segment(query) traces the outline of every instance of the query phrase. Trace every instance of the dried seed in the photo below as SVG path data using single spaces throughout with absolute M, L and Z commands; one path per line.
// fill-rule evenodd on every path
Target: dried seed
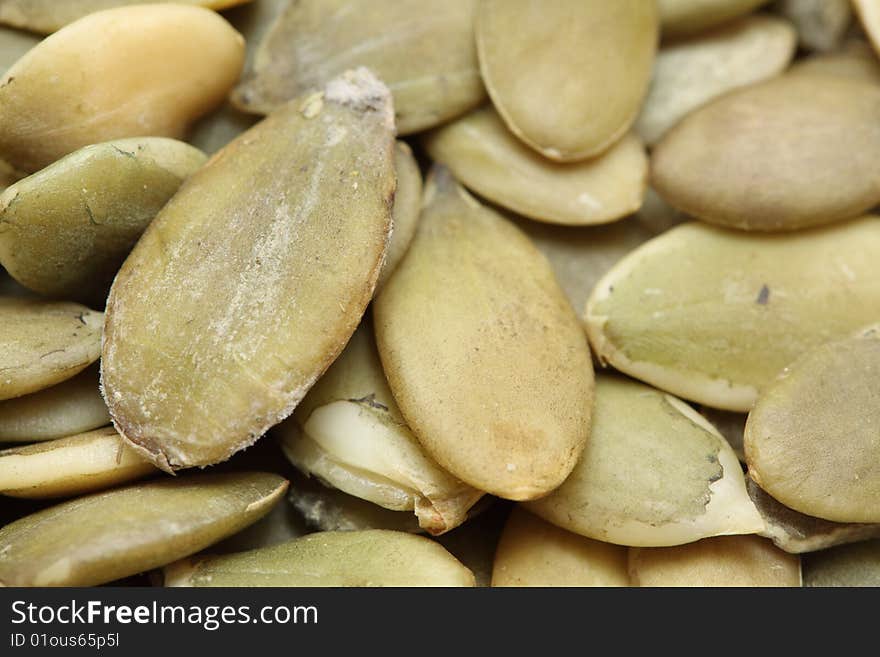
M 765 4 L 770 0 L 658 0 L 662 29 L 664 37 L 693 34 L 721 24 L 735 18 L 749 13 L 761 5 Z
M 589 351 L 580 324 L 555 280 L 550 266 L 521 231 L 497 214 L 479 204 L 453 180 L 447 169 L 436 169 L 428 183 L 423 213 L 409 253 L 373 303 L 378 348 L 391 390 L 408 425 L 428 453 L 446 470 L 472 487 L 511 499 L 531 499 L 557 487 L 572 469 L 588 435 L 593 374 Z
M 320 109 L 309 110 L 300 99 L 281 109 L 231 143 L 188 180 L 148 228 L 117 275 L 108 299 L 102 365 L 104 393 L 114 422 L 121 434 L 164 470 L 218 463 L 257 440 L 266 430 L 289 415 L 314 382 L 333 361 L 353 333 L 372 294 L 388 241 L 395 180 L 393 165 L 393 118 L 388 90 L 364 68 L 332 81 L 318 97 Z
M 582 160 L 605 151 L 628 131 L 636 117 L 647 90 L 658 39 L 658 17 L 655 3 L 641 0 L 559 0 L 549 3 L 532 0 L 481 0 L 477 14 L 476 35 L 481 71 L 493 103 L 509 128 L 516 136 L 546 157 L 561 161 Z
M 265 473 L 236 473 L 218 475 L 202 474 L 138 484 L 77 498 L 33 514 L 0 528 L 0 584 L 11 586 L 94 586 L 161 566 L 194 553 L 236 532 L 260 518 L 283 497 L 288 482 L 276 475 Z

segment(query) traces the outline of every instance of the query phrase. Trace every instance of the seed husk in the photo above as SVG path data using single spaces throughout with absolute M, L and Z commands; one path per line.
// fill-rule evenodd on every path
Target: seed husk
M 852 19 L 852 8 L 850 0 L 777 0 L 775 10 L 794 23 L 796 28 L 800 45 L 807 50 L 817 52 L 829 52 L 838 49 L 846 34 Z
M 43 301 L 35 299 L 11 297 L 0 297 L 0 394 L 0 400 L 18 397 L 44 389 L 71 378 L 96 361 L 100 355 L 103 314 L 76 303 Z
M 433 5 L 427 11 L 423 0 L 375 0 L 365 3 L 348 0 L 302 0 L 288 5 L 262 42 L 255 57 L 253 74 L 242 81 L 231 96 L 234 104 L 244 111 L 265 114 L 309 89 L 321 86 L 347 69 L 359 66 L 367 67 L 386 83 L 393 94 L 398 133 L 405 135 L 429 128 L 465 112 L 485 99 L 473 39 L 473 19 L 475 0 L 447 0 Z
M 82 148 L 8 188 L 0 197 L 0 261 L 9 273 L 24 286 L 45 296 L 79 301 L 95 307 L 102 307 L 115 274 L 142 232 L 188 176 L 195 172 L 207 159 L 202 152 L 182 142 L 164 138 L 135 138 L 111 141 Z
M 257 586 L 306 587 L 421 587 L 474 586 L 474 575 L 437 543 L 427 538 L 405 533 L 385 530 L 367 530 L 346 532 L 318 532 L 271 547 L 230 555 L 188 559 L 165 568 L 165 586 L 207 586 L 248 587 Z
M 780 371 L 803 352 L 832 338 L 845 336 L 875 320 L 880 291 L 876 283 L 876 263 L 880 257 L 880 222 L 877 217 L 869 216 L 850 222 L 783 235 L 746 234 L 693 222 L 676 226 L 623 258 L 597 285 L 587 306 L 585 321 L 597 357 L 619 370 L 679 396 L 720 409 L 749 412 L 761 390 L 771 383 Z
M 482 497 L 483 493 L 461 482 L 440 467 L 423 449 L 403 419 L 386 382 L 373 337 L 372 325 L 367 322 L 358 328 L 342 353 L 296 408 L 292 417 L 275 428 L 287 458 L 300 470 L 348 493 L 395 511 L 414 511 L 422 528 L 434 535 L 443 533 L 463 523 L 471 507 Z
M 838 545 L 861 541 L 874 538 L 880 538 L 880 524 L 838 523 L 809 516 L 788 508 L 770 496 L 747 477 L 747 491 L 765 522 L 765 529 L 759 534 L 770 539 L 782 550 L 792 553 L 806 553 L 821 550 Z
M 409 146 L 404 141 L 397 141 L 395 147 L 395 169 L 397 180 L 392 216 L 393 220 L 393 231 L 389 242 L 384 265 L 380 274 L 377 290 L 383 286 L 405 255 L 415 234 L 421 208 L 423 186 L 421 172 Z
M 567 225 L 587 225 L 611 222 L 634 212 L 641 206 L 647 179 L 647 158 L 640 140 L 633 135 L 627 135 L 602 155 L 589 161 L 574 163 L 558 163 L 546 159 L 524 144 L 510 133 L 497 113 L 491 106 L 486 106 L 437 129 L 426 136 L 424 142 L 427 152 L 435 161 L 444 163 L 465 186 L 488 199 L 520 214 L 543 222 Z
M 263 516 L 283 497 L 288 484 L 281 476 L 267 473 L 232 473 L 228 474 L 201 474 L 138 484 L 76 498 L 33 514 L 0 528 L 0 584 L 8 586 L 95 586 L 159 567 L 192 554 L 240 530 Z
M 694 34 L 726 22 L 737 17 L 747 14 L 770 0 L 658 0 L 663 37 L 675 37 Z
M 427 184 L 424 208 L 415 237 L 407 256 L 373 303 L 378 348 L 390 388 L 407 423 L 427 452 L 447 471 L 473 487 L 509 499 L 529 499 L 548 493 L 567 477 L 585 443 L 589 429 L 593 369 L 583 331 L 548 264 L 524 234 L 499 215 L 481 205 L 454 181 L 447 169 L 436 168 Z
M 94 364 L 77 375 L 58 384 L 30 394 L 0 402 L 0 442 L 26 443 L 49 440 L 86 432 L 110 424 L 110 416 L 99 390 L 99 366 Z
M 826 343 L 809 351 L 785 368 L 776 381 L 764 389 L 749 416 L 745 432 L 745 451 L 750 477 L 765 491 L 785 506 L 809 515 L 837 522 L 879 523 L 880 516 L 880 407 L 877 403 L 877 383 L 880 379 L 880 324 L 847 338 Z
M 652 185 L 669 203 L 692 216 L 715 224 L 751 230 L 792 230 L 856 217 L 880 202 L 880 180 L 871 173 L 878 164 L 875 153 L 880 152 L 880 90 L 876 86 L 826 78 L 818 85 L 814 77 L 783 76 L 731 92 L 687 116 L 660 141 L 652 156 Z
M 115 139 L 147 135 L 182 138 L 190 124 L 220 104 L 240 74 L 244 55 L 243 38 L 221 17 L 210 9 L 176 4 L 127 6 L 89 14 L 43 40 L 14 64 L 0 80 L 0 157 L 27 173 L 37 171 L 81 147 Z
M 256 441 L 269 428 L 289 415 L 311 386 L 338 355 L 357 326 L 375 286 L 388 241 L 395 181 L 393 164 L 394 132 L 390 93 L 370 72 L 360 68 L 331 82 L 325 90 L 289 104 L 232 142 L 190 178 L 150 225 L 116 277 L 108 299 L 102 362 L 103 393 L 118 431 L 158 466 L 168 471 L 220 462 Z
M 753 15 L 685 39 L 666 44 L 659 50 L 654 65 L 651 86 L 635 125 L 636 131 L 648 145 L 655 145 L 670 128 L 695 109 L 731 90 L 775 76 L 785 70 L 795 53 L 796 33 L 788 21 L 765 15 Z
M 124 444 L 117 432 L 111 426 L 89 432 L 45 442 L 0 451 L 0 494 L 15 497 L 42 499 L 80 495 L 131 481 L 157 471 L 154 466 Z
M 615 376 L 599 375 L 597 379 L 593 425 L 588 443 L 573 472 L 561 486 L 545 497 L 526 503 L 526 508 L 540 517 L 562 528 L 593 539 L 624 545 L 653 547 L 682 544 L 715 535 L 756 533 L 763 528 L 763 522 L 747 494 L 741 467 L 733 451 L 717 430 L 685 403 L 656 389 Z
M 872 540 L 834 548 L 807 555 L 803 559 L 804 587 L 880 587 L 880 540 Z
M 840 51 L 814 55 L 796 61 L 789 70 L 789 75 L 820 75 L 844 78 L 876 85 L 880 85 L 880 63 L 876 54 L 869 44 L 860 39 L 854 39 L 847 43 Z
M 655 3 L 638 0 L 559 0 L 549 3 L 532 0 L 481 0 L 477 11 L 476 36 L 481 72 L 494 105 L 513 134 L 547 158 L 559 161 L 582 160 L 602 153 L 626 134 L 636 117 L 647 90 L 658 39 L 658 17 Z
M 658 548 L 631 548 L 629 556 L 629 570 L 633 585 L 644 587 L 800 587 L 802 583 L 800 557 L 780 551 L 767 539 L 756 536 L 721 536 L 701 540 L 697 542 L 679 546 Z
M 614 587 L 629 586 L 629 577 L 627 569 L 627 548 L 597 541 L 561 529 L 516 506 L 511 512 L 498 544 L 492 574 L 492 587 Z

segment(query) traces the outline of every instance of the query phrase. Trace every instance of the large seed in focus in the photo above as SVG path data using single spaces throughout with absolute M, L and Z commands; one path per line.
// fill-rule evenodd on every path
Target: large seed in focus
M 199 551 L 251 524 L 263 516 L 283 497 L 288 484 L 282 477 L 268 473 L 237 473 L 215 475 L 201 474 L 134 485 L 74 499 L 25 517 L 0 528 L 0 584 L 8 586 L 95 586 L 161 566 Z
M 78 375 L 37 392 L 0 402 L 0 442 L 32 442 L 50 440 L 88 431 L 110 424 L 111 420 L 105 403 L 99 389 L 99 367 L 96 363 Z
M 88 15 L 47 38 L 16 62 L 0 80 L 0 157 L 24 171 L 35 172 L 81 147 L 120 138 L 149 135 L 181 138 L 191 123 L 220 103 L 240 75 L 244 54 L 243 38 L 217 13 L 203 8 L 174 4 L 121 7 Z
M 635 212 L 641 205 L 647 181 L 647 158 L 640 140 L 632 135 L 626 136 L 601 156 L 585 162 L 559 163 L 548 160 L 525 145 L 510 133 L 493 107 L 484 107 L 430 133 L 425 140 L 426 150 L 435 161 L 445 163 L 461 182 L 477 193 L 511 210 L 540 221 L 570 225 L 584 225 L 610 222 Z
M 474 586 L 474 575 L 435 541 L 407 533 L 384 530 L 366 530 L 346 532 L 318 532 L 271 547 L 229 555 L 188 559 L 165 568 L 165 586 L 286 587 L 459 587 Z
M 74 300 L 102 308 L 114 276 L 142 232 L 184 180 L 205 162 L 205 155 L 187 144 L 166 138 L 134 138 L 114 141 L 82 148 L 8 188 L 0 197 L 0 262 L 13 277 L 26 287 L 46 296 Z
M 672 205 L 693 216 L 715 224 L 753 230 L 791 230 L 855 217 L 880 203 L 880 177 L 873 175 L 880 161 L 880 88 L 847 80 L 798 76 L 784 76 L 732 92 L 692 113 L 667 134 L 654 151 L 651 164 L 653 186 Z
M 590 338 L 599 358 L 626 373 L 685 398 L 718 408 L 746 412 L 751 409 L 760 391 L 773 381 L 781 370 L 807 350 L 832 338 L 845 336 L 877 319 L 880 291 L 875 279 L 880 255 L 880 219 L 871 215 L 856 221 L 784 235 L 757 235 L 726 230 L 693 222 L 673 228 L 626 256 L 597 285 L 585 311 Z
M 763 522 L 747 494 L 741 467 L 733 451 L 718 431 L 688 405 L 669 395 L 641 384 L 616 377 L 600 376 L 597 380 L 593 425 L 587 445 L 573 472 L 561 486 L 545 497 L 528 503 L 527 508 L 541 517 L 565 529 L 593 539 L 632 546 L 664 546 L 681 544 L 716 535 L 756 533 L 762 529 Z
M 387 84 L 393 95 L 398 131 L 403 135 L 429 128 L 465 112 L 484 99 L 485 93 L 480 77 L 473 37 L 473 19 L 475 0 L 445 0 L 427 7 L 422 0 L 302 0 L 288 4 L 264 39 L 255 57 L 253 73 L 237 87 L 232 97 L 234 103 L 244 111 L 266 114 L 282 104 L 312 88 L 321 86 L 347 69 L 359 66 L 367 67 Z
M 658 16 L 655 3 L 642 0 L 559 0 L 549 3 L 536 0 L 481 0 L 478 8 L 476 35 L 481 71 L 493 103 L 512 133 L 546 157 L 562 161 L 580 160 L 600 154 L 623 136 L 635 120 L 647 90 L 658 39 Z
M 837 522 L 880 523 L 880 406 L 877 402 L 877 392 L 880 381 L 880 326 L 874 326 L 853 337 L 824 344 L 805 354 L 785 369 L 777 380 L 763 391 L 749 416 L 745 433 L 745 450 L 750 476 L 761 488 L 781 503 L 802 513 Z
M 787 21 L 764 15 L 755 15 L 691 38 L 670 43 L 659 50 L 655 61 L 651 86 L 635 126 L 638 133 L 648 145 L 653 145 L 673 126 L 689 113 L 709 101 L 733 89 L 775 76 L 787 67 L 795 52 L 796 38 L 794 30 Z
M 759 6 L 766 4 L 769 0 L 658 0 L 663 36 L 679 36 L 696 33 L 749 13 Z
M 550 587 L 612 587 L 629 586 L 629 577 L 627 569 L 627 549 L 621 546 L 600 542 L 560 529 L 517 506 L 511 512 L 499 541 L 493 566 L 492 587 L 520 587 L 527 586 Z
M 422 192 L 423 183 L 419 165 L 406 142 L 397 141 L 395 147 L 395 169 L 397 181 L 392 214 L 393 231 L 388 245 L 385 262 L 379 277 L 377 288 L 381 288 L 406 254 L 415 233 L 421 210 Z
M 157 471 L 155 467 L 126 445 L 112 426 L 60 439 L 0 451 L 0 493 L 13 497 L 32 498 L 47 498 L 79 495 L 127 482 Z
M 404 421 L 386 382 L 373 337 L 372 324 L 366 323 L 356 331 L 343 352 L 297 407 L 292 417 L 275 429 L 286 455 L 300 470 L 348 493 L 395 511 L 414 511 L 424 529 L 433 534 L 440 534 L 464 522 L 469 509 L 484 493 L 461 482 L 440 467 L 423 449 Z
M 270 427 L 284 419 L 343 348 L 354 331 L 372 294 L 384 258 L 391 222 L 391 200 L 395 189 L 393 116 L 388 89 L 364 68 L 331 81 L 325 89 L 286 106 L 232 142 L 187 181 L 151 224 L 117 275 L 108 299 L 102 362 L 104 394 L 118 431 L 163 470 L 215 464 L 254 442 Z
M 634 548 L 629 551 L 629 571 L 634 585 L 644 587 L 801 587 L 801 566 L 799 557 L 781 551 L 768 540 L 757 536 L 720 536 L 685 545 L 661 548 Z
M 75 303 L 42 301 L 33 299 L 0 296 L 0 400 L 17 397 L 38 391 L 71 378 L 96 361 L 100 355 L 103 314 Z
M 583 331 L 548 264 L 523 233 L 494 212 L 480 205 L 441 168 L 429 180 L 422 217 L 409 253 L 374 302 L 375 329 L 380 355 L 392 392 L 407 423 L 429 454 L 451 474 L 476 488 L 510 499 L 529 499 L 543 495 L 559 485 L 571 471 L 588 437 L 593 380 L 592 364 Z

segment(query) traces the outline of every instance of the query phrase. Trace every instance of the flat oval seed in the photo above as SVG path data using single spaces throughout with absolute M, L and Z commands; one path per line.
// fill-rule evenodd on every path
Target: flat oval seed
M 0 197 L 0 263 L 23 285 L 45 296 L 79 301 L 102 308 L 114 276 L 142 232 L 188 176 L 195 172 L 207 159 L 202 152 L 182 142 L 164 138 L 137 138 L 112 141 L 82 148 L 8 188 Z
M 761 488 L 783 504 L 802 513 L 838 522 L 880 523 L 880 407 L 877 403 L 877 386 L 880 381 L 880 325 L 852 337 L 824 344 L 805 354 L 785 369 L 777 380 L 763 391 L 749 417 L 745 432 L 745 452 L 750 476 Z
M 661 20 L 662 31 L 664 36 L 679 36 L 693 34 L 721 24 L 732 19 L 749 13 L 761 5 L 766 4 L 769 0 L 658 0 L 658 4 Z
M 95 364 L 72 378 L 34 393 L 0 402 L 0 442 L 32 442 L 50 440 L 89 431 L 110 424 L 111 420 L 105 403 L 99 391 L 99 366 Z
M 880 202 L 880 178 L 871 174 L 880 164 L 880 88 L 850 81 L 824 78 L 819 85 L 813 77 L 784 76 L 732 92 L 692 113 L 667 134 L 654 151 L 651 164 L 653 186 L 672 205 L 693 216 L 715 224 L 753 230 L 791 230 L 855 217 Z
M 147 135 L 181 138 L 190 124 L 219 104 L 240 75 L 244 54 L 243 38 L 217 13 L 203 8 L 175 4 L 125 6 L 88 15 L 47 38 L 21 58 L 0 80 L 0 155 L 11 164 L 27 172 L 37 171 L 81 147 L 114 139 Z
M 546 497 L 526 503 L 530 511 L 560 527 L 590 538 L 624 545 L 645 546 L 678 545 L 714 535 L 755 533 L 762 529 L 763 523 L 747 494 L 741 468 L 735 454 L 720 434 L 690 407 L 674 397 L 644 385 L 617 377 L 599 376 L 597 380 L 593 425 L 588 443 L 575 469 L 565 482 Z
M 492 574 L 492 587 L 522 587 L 526 586 L 549 587 L 614 587 L 629 586 L 629 577 L 627 569 L 627 551 L 624 547 L 592 540 L 566 531 L 546 522 L 517 506 L 511 512 L 498 544 Z
M 803 558 L 804 586 L 809 587 L 880 587 L 880 540 L 873 540 L 850 545 L 837 547 L 808 555 Z
M 745 412 L 751 409 L 759 392 L 772 382 L 782 369 L 808 349 L 833 338 L 845 336 L 876 319 L 880 290 L 876 284 L 876 264 L 880 258 L 880 219 L 871 216 L 827 228 L 800 231 L 787 235 L 757 235 L 726 230 L 693 222 L 674 227 L 624 258 L 598 283 L 586 309 L 586 321 L 592 345 L 601 360 L 630 375 L 685 398 L 717 408 Z
M 644 587 L 801 587 L 801 565 L 799 557 L 781 551 L 768 540 L 757 536 L 722 536 L 702 540 L 691 544 L 664 548 L 634 548 L 629 551 L 629 571 L 634 585 Z
M 380 274 L 377 289 L 381 288 L 396 268 L 405 255 L 415 234 L 421 208 L 423 182 L 419 166 L 409 146 L 404 141 L 397 141 L 395 147 L 395 169 L 397 180 L 392 217 L 393 229 L 386 255 L 385 263 Z
M 398 133 L 404 135 L 429 128 L 465 112 L 485 99 L 473 39 L 473 17 L 475 0 L 449 0 L 426 7 L 422 0 L 372 0 L 366 3 L 353 0 L 301 0 L 289 4 L 265 38 L 255 57 L 254 73 L 237 87 L 232 97 L 233 102 L 245 111 L 265 114 L 287 101 L 325 83 L 349 68 L 365 65 L 387 84 L 393 95 Z
M 103 314 L 75 303 L 42 301 L 28 298 L 0 297 L 0 391 L 0 400 L 18 397 L 44 389 L 71 378 L 96 361 L 100 355 Z
M 13 497 L 30 498 L 47 498 L 72 496 L 91 492 L 134 480 L 158 470 L 125 444 L 112 426 L 93 431 L 46 442 L 0 451 L 0 493 Z
M 343 352 L 297 407 L 293 416 L 275 429 L 287 457 L 300 470 L 348 493 L 395 511 L 414 511 L 422 527 L 431 534 L 440 534 L 461 524 L 467 517 L 468 511 L 484 493 L 461 482 L 444 470 L 423 450 L 403 419 L 386 382 L 373 337 L 372 324 L 366 323 L 356 331 Z
M 548 3 L 537 0 L 479 0 L 476 33 L 481 71 L 493 103 L 509 128 L 516 136 L 546 157 L 561 161 L 579 160 L 595 156 L 607 149 L 626 133 L 635 119 L 647 90 L 658 39 L 658 18 L 655 3 L 641 0 L 558 0 Z
M 789 70 L 789 75 L 819 75 L 850 79 L 880 86 L 880 63 L 873 49 L 865 42 L 861 40 L 854 40 L 837 52 L 813 55 L 796 61 Z
M 447 169 L 437 169 L 428 184 L 423 214 L 409 253 L 374 302 L 375 329 L 381 359 L 389 385 L 404 417 L 426 451 L 451 474 L 474 487 L 510 499 L 529 499 L 545 494 L 560 484 L 571 470 L 588 436 L 593 374 L 589 351 L 581 328 L 549 266 L 527 237 L 502 217 L 480 205 L 452 179 Z
M 586 225 L 610 222 L 635 212 L 641 205 L 647 181 L 647 158 L 640 140 L 632 135 L 627 135 L 602 156 L 585 162 L 573 163 L 551 162 L 526 146 L 509 132 L 495 110 L 488 105 L 428 134 L 424 142 L 427 151 L 433 160 L 446 164 L 460 181 L 475 192 L 511 210 L 540 221 L 569 225 Z
M 142 4 L 142 0 L 65 0 L 61 3 L 56 0 L 0 0 L 0 22 L 12 26 L 43 34 L 49 34 L 89 14 L 103 10 L 129 5 Z M 252 0 L 149 0 L 155 4 L 163 3 L 190 4 L 216 10 L 223 10 Z
M 655 60 L 650 90 L 635 125 L 637 132 L 648 145 L 654 145 L 673 126 L 689 113 L 709 101 L 733 89 L 775 76 L 787 67 L 795 53 L 796 33 L 788 21 L 764 15 L 754 15 L 693 37 L 668 44 L 660 49 Z
M 798 40 L 801 46 L 810 51 L 825 52 L 836 50 L 845 36 L 852 19 L 852 8 L 850 0 L 780 0 L 776 5 L 776 10 L 794 23 L 798 34 Z
M 164 470 L 216 464 L 257 440 L 266 430 L 286 417 L 340 352 L 353 333 L 372 294 L 384 256 L 391 222 L 391 200 L 395 187 L 393 118 L 389 91 L 364 68 L 332 81 L 324 91 L 286 106 L 235 140 L 186 182 L 148 228 L 117 275 L 108 299 L 102 363 L 104 394 L 119 432 Z
M 437 543 L 429 539 L 401 532 L 381 530 L 347 532 L 318 532 L 271 547 L 231 555 L 190 559 L 165 567 L 165 586 L 290 587 L 421 587 L 474 586 L 474 575 Z
M 282 477 L 267 473 L 237 473 L 233 474 L 201 474 L 134 485 L 74 499 L 33 514 L 0 528 L 0 584 L 10 586 L 95 586 L 161 566 L 199 551 L 251 524 L 263 516 L 283 497 L 288 484 Z

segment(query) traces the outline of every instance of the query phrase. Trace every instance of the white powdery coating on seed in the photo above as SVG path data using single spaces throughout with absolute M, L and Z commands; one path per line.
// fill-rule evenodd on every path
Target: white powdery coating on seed
M 366 67 L 358 67 L 343 74 L 327 83 L 324 94 L 324 101 L 348 106 L 358 111 L 384 111 L 386 120 L 392 126 L 394 120 L 393 111 L 388 101 L 390 94 L 389 88 Z

